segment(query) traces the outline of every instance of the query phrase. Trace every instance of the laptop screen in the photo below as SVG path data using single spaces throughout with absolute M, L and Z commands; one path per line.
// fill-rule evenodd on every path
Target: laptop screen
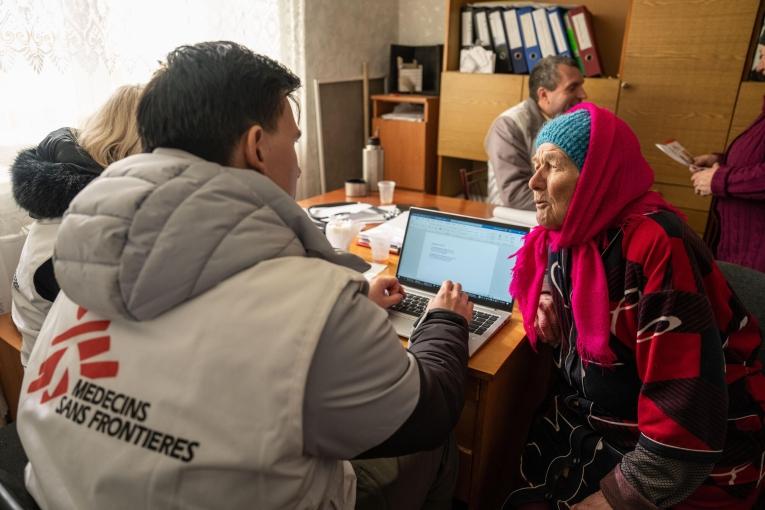
M 436 293 L 443 281 L 448 279 L 462 284 L 464 291 L 468 293 L 473 301 L 483 305 L 510 311 L 513 303 L 508 291 L 516 258 L 508 258 L 520 249 L 523 243 L 523 236 L 528 232 L 527 228 L 468 217 L 420 209 L 411 208 L 399 261 L 397 277 L 401 283 Z

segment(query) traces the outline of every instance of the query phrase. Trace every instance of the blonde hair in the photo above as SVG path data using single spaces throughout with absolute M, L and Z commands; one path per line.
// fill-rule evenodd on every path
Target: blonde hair
M 126 85 L 118 88 L 100 109 L 89 118 L 78 132 L 77 140 L 81 147 L 98 163 L 104 167 L 129 155 L 141 152 L 142 148 L 137 127 L 137 108 L 141 94 L 143 90 L 143 85 Z

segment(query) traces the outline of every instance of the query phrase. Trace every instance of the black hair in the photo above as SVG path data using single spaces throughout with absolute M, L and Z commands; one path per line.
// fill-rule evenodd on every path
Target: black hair
M 574 59 L 564 56 L 556 55 L 545 57 L 539 61 L 530 74 L 529 79 L 529 93 L 532 99 L 538 102 L 539 98 L 537 92 L 540 86 L 550 91 L 555 90 L 560 83 L 561 77 L 558 71 L 558 65 L 563 64 L 578 69 L 577 63 Z
M 257 54 L 242 45 L 228 41 L 217 41 L 180 46 L 168 54 L 166 62 L 154 75 L 146 87 L 138 107 L 137 120 L 144 151 L 149 152 L 158 147 L 182 149 L 204 159 L 224 165 L 228 164 L 233 150 L 242 134 L 254 124 L 258 124 L 268 131 L 274 130 L 285 105 L 285 99 L 300 87 L 300 79 L 284 66 L 265 56 Z

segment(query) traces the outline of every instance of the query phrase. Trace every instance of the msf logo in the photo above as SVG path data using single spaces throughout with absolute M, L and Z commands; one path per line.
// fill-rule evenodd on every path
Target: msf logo
M 100 361 L 91 359 L 109 351 L 111 338 L 105 333 L 110 324 L 109 320 L 92 320 L 78 323 L 55 337 L 51 343 L 51 347 L 60 346 L 59 350 L 55 350 L 41 364 L 39 368 L 39 377 L 30 383 L 27 392 L 32 393 L 43 390 L 40 402 L 43 403 L 67 393 L 69 384 L 69 368 L 65 368 L 55 384 L 51 384 L 56 374 L 59 363 L 66 352 L 70 349 L 77 349 L 79 364 L 79 375 L 90 379 L 111 378 L 117 376 L 119 365 L 118 361 Z M 78 307 L 76 315 L 79 322 L 87 312 L 86 308 Z M 93 334 L 102 334 L 94 338 Z M 49 391 L 51 385 L 53 390 Z

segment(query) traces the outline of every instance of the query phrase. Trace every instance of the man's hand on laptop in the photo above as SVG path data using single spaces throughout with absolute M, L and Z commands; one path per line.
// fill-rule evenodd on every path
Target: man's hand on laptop
M 468 295 L 462 291 L 462 287 L 460 283 L 454 283 L 449 280 L 445 280 L 442 284 L 436 296 L 431 299 L 426 310 L 437 309 L 444 309 L 452 311 L 464 317 L 469 324 L 472 319 L 473 309 L 473 303 L 468 299 Z
M 405 295 L 404 289 L 396 278 L 392 276 L 381 275 L 376 277 L 370 282 L 368 298 L 383 308 L 386 309 L 402 301 Z

